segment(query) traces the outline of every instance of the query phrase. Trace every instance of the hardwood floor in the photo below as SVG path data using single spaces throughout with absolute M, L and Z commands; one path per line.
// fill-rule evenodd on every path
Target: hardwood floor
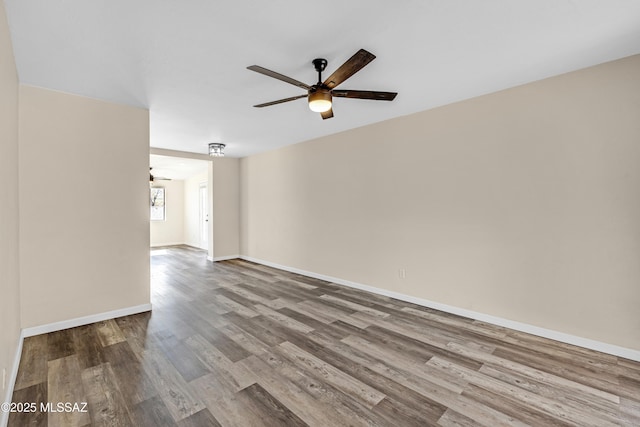
M 169 247 L 152 256 L 152 295 L 153 311 L 25 339 L 13 400 L 28 403 L 87 402 L 87 412 L 11 413 L 9 426 L 314 426 L 524 426 L 640 426 L 640 363 L 548 340 L 372 294 L 238 260 L 210 263 L 204 252 L 185 247 Z

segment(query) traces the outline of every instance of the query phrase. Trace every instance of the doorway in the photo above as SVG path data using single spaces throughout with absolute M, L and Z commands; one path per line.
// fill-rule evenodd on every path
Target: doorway
M 150 243 L 151 247 L 186 245 L 207 250 L 210 241 L 208 220 L 212 209 L 206 205 L 211 202 L 209 175 L 210 161 L 194 158 L 170 156 L 150 153 L 150 176 L 153 176 L 152 187 L 162 188 L 165 197 L 164 216 L 162 220 L 150 221 Z

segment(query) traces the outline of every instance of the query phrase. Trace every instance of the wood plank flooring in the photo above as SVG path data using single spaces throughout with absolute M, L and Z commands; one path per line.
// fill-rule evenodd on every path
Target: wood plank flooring
M 153 311 L 25 339 L 13 400 L 28 403 L 87 402 L 87 412 L 10 413 L 9 426 L 435 426 L 640 426 L 640 363 L 548 340 L 333 284 L 243 261 L 207 262 L 205 252 L 186 247 L 167 247 L 152 255 L 152 295 Z

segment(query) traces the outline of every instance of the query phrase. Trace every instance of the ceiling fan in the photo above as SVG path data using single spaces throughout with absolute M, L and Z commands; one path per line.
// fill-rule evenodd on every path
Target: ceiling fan
M 375 55 L 363 49 L 361 49 L 343 64 L 322 83 L 322 74 L 328 63 L 326 59 L 320 58 L 314 59 L 312 62 L 318 74 L 318 82 L 311 86 L 281 74 L 256 65 L 249 66 L 248 69 L 291 84 L 306 90 L 307 94 L 282 99 L 253 106 L 260 108 L 308 97 L 309 106 L 312 111 L 320 113 L 323 119 L 333 118 L 332 103 L 332 97 L 338 97 L 377 100 L 390 101 L 394 100 L 397 94 L 396 92 L 388 92 L 353 90 L 344 89 L 340 90 L 334 89 L 339 85 L 359 71 L 374 59 Z
M 150 172 L 150 176 L 149 181 L 151 184 L 158 180 L 171 180 L 170 178 L 160 177 L 154 177 L 154 176 L 151 172 L 151 171 L 153 168 L 154 167 L 149 167 Z

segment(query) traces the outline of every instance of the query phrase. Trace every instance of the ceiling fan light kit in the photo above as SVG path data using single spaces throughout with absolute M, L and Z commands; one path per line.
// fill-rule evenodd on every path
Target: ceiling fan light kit
M 319 88 L 314 91 L 310 91 L 308 98 L 308 102 L 310 110 L 312 111 L 321 113 L 330 110 L 332 106 L 332 97 L 330 91 L 322 88 Z
M 224 157 L 224 150 L 226 146 L 225 144 L 219 143 L 209 143 L 208 148 L 209 146 L 209 156 L 214 157 Z
M 323 82 L 322 73 L 326 68 L 328 61 L 323 58 L 316 58 L 312 62 L 318 74 L 318 82 L 314 85 L 310 86 L 302 82 L 281 74 L 256 65 L 249 66 L 248 69 L 291 84 L 307 91 L 307 95 L 300 95 L 260 104 L 253 106 L 260 108 L 308 97 L 308 105 L 312 111 L 320 113 L 323 119 L 333 118 L 332 103 L 332 97 L 338 97 L 377 100 L 392 101 L 398 93 L 392 92 L 387 92 L 352 90 L 333 90 L 339 85 L 361 69 L 374 59 L 375 55 L 361 49 L 343 64 Z

